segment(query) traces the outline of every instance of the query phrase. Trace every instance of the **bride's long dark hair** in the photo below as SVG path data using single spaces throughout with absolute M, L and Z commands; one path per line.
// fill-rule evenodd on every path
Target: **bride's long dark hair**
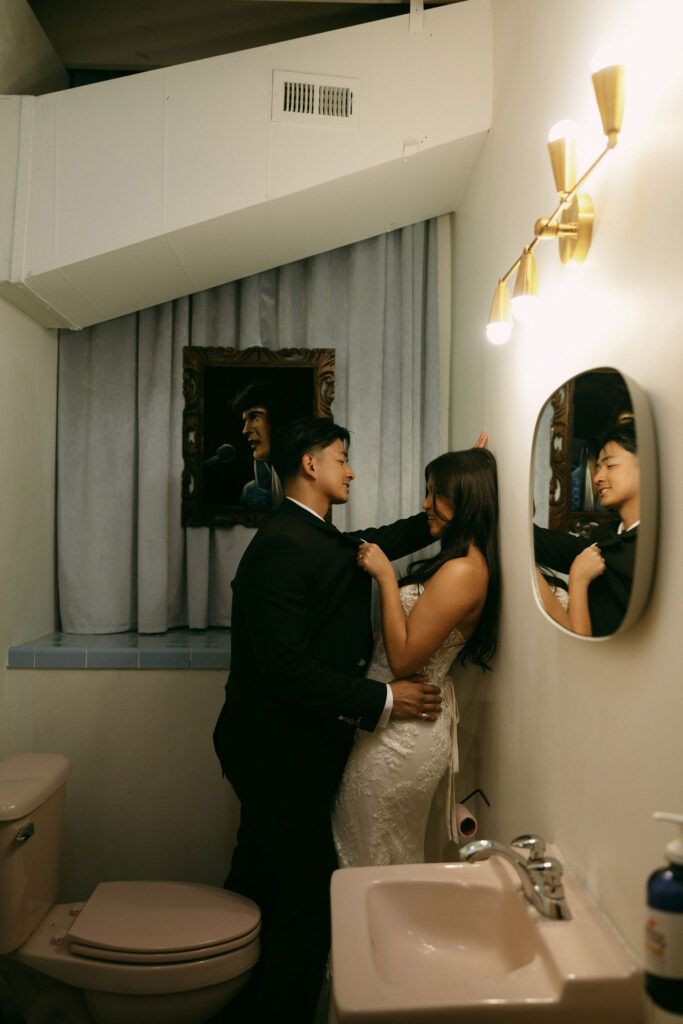
M 458 655 L 457 660 L 464 664 L 469 661 L 485 670 L 489 668 L 496 649 L 501 592 L 501 580 L 498 535 L 498 492 L 496 462 L 492 453 L 485 448 L 472 448 L 462 451 L 444 453 L 425 466 L 425 481 L 431 479 L 435 514 L 440 515 L 437 500 L 441 497 L 451 502 L 456 512 L 450 522 L 444 518 L 446 526 L 440 540 L 440 551 L 434 556 L 411 563 L 406 576 L 400 583 L 424 583 L 448 560 L 465 556 L 471 542 L 477 547 L 486 561 L 489 577 L 487 595 L 477 627 Z

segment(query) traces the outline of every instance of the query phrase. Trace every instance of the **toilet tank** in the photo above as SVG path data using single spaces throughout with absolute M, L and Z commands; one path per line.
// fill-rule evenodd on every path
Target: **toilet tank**
M 59 754 L 14 754 L 0 761 L 0 955 L 8 953 L 21 946 L 45 915 L 56 899 L 57 875 L 66 786 L 72 768 L 69 759 Z

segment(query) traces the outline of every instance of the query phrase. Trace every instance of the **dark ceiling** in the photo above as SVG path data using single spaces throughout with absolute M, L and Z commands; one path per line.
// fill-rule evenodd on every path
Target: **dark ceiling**
M 148 70 L 349 26 L 409 12 L 409 2 L 352 2 L 320 3 L 315 0 L 29 0 L 30 5 L 64 65 L 71 71 L 101 71 L 100 77 L 108 77 L 107 72 L 132 72 Z

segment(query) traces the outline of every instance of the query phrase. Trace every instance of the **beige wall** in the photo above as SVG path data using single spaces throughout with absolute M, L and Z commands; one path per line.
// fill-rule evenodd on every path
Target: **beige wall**
M 6 755 L 9 738 L 9 724 L 6 712 L 9 674 L 6 665 L 7 648 L 53 629 L 55 618 L 54 580 L 54 529 L 57 349 L 56 332 L 39 327 L 17 310 L 0 300 L 0 479 L 2 483 L 2 506 L 0 514 L 0 717 L 0 756 Z
M 683 72 L 677 50 L 683 34 L 683 6 L 676 0 L 553 0 L 494 0 L 494 124 L 457 214 L 454 251 L 452 443 L 464 446 L 485 426 L 499 461 L 504 598 L 499 654 L 484 713 L 481 781 L 493 805 L 479 833 L 503 840 L 532 829 L 553 840 L 632 948 L 640 955 L 645 878 L 662 860 L 662 848 L 672 831 L 650 819 L 654 809 L 683 810 L 681 652 L 682 562 L 680 512 L 683 495 L 680 452 L 683 310 L 680 300 L 680 240 L 673 226 L 683 221 L 683 135 Z M 659 554 L 651 603 L 640 621 L 628 632 L 605 643 L 587 643 L 560 633 L 537 612 L 531 590 L 527 489 L 532 436 L 537 413 L 554 388 L 577 371 L 612 364 L 640 383 L 651 399 L 659 438 L 660 494 Z M 545 145 L 548 128 L 557 120 L 574 116 L 585 130 L 578 159 L 583 170 L 603 146 L 590 77 L 592 52 L 610 41 L 622 41 L 630 48 L 627 110 L 620 142 L 590 181 L 597 217 L 593 244 L 585 264 L 562 268 L 554 242 L 536 248 L 544 311 L 535 327 L 517 328 L 507 346 L 494 347 L 485 340 L 484 329 L 495 284 L 532 237 L 534 220 L 554 209 L 553 183 Z
M 8 647 L 55 628 L 55 561 L 54 538 L 57 358 L 57 332 L 39 326 L 0 298 L 0 479 L 3 485 L 0 524 L 0 759 L 14 749 L 11 717 L 11 674 L 6 667 Z M 7 94 L 15 92 L 35 93 L 66 86 L 66 75 L 25 0 L 0 0 L 0 21 L 4 29 L 0 43 L 0 92 Z M 0 217 L 6 230 L 10 222 Z
M 54 587 L 54 528 L 57 353 L 56 332 L 40 327 L 0 298 L 0 479 L 2 483 L 2 504 L 0 518 L 0 754 L 4 756 L 8 744 L 6 651 L 9 646 L 54 628 L 55 612 Z M 0 21 L 3 31 L 0 40 L 0 93 L 36 93 L 66 86 L 67 75 L 25 0 L 0 0 Z M 0 221 L 7 232 L 11 225 L 0 213 Z M 6 179 L 0 174 L 3 187 Z
M 211 733 L 224 698 L 225 671 L 126 671 L 14 670 L 9 673 L 7 715 L 13 750 L 62 752 L 71 759 L 73 772 L 68 788 L 59 888 L 59 900 L 86 898 L 99 881 L 138 878 L 182 880 L 221 885 L 228 870 L 240 808 L 229 785 L 222 779 L 220 766 L 212 748 Z

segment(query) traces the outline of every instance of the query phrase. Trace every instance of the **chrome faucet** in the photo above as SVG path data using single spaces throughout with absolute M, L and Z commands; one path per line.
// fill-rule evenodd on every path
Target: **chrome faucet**
M 515 838 L 509 846 L 490 840 L 478 840 L 463 846 L 460 850 L 461 859 L 471 862 L 487 859 L 493 855 L 500 855 L 512 864 L 520 878 L 524 894 L 531 904 L 543 915 L 549 918 L 559 920 L 570 920 L 572 915 L 567 904 L 562 883 L 563 865 L 554 857 L 546 855 L 544 842 L 539 836 L 528 834 Z M 528 851 L 529 857 L 523 856 L 520 850 Z

